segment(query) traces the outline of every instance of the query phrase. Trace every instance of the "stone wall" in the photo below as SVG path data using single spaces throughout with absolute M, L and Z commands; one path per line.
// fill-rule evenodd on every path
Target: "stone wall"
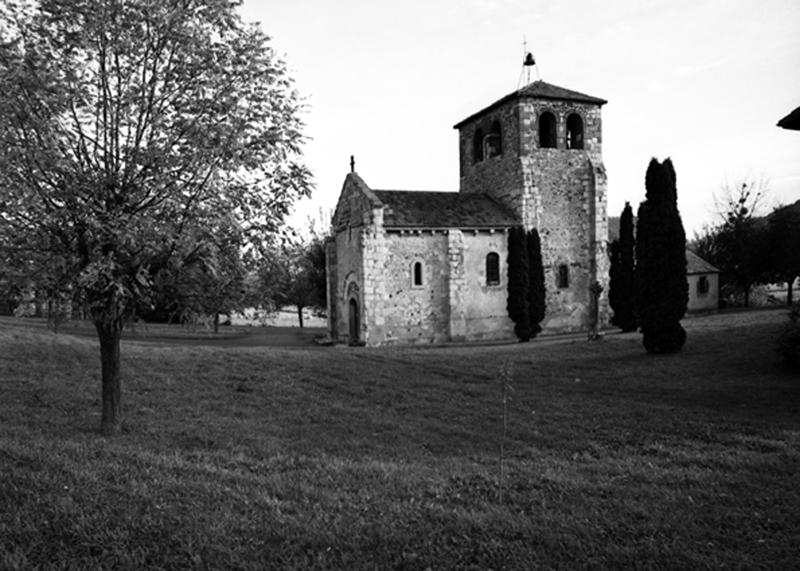
M 598 105 L 561 101 L 520 99 L 476 117 L 460 126 L 460 154 L 461 192 L 488 192 L 517 212 L 525 228 L 537 227 L 541 235 L 547 294 L 547 313 L 543 327 L 550 331 L 572 331 L 588 329 L 593 324 L 592 299 L 589 288 L 596 279 L 604 288 L 599 301 L 600 324 L 608 324 L 609 314 L 607 298 L 608 281 L 607 238 L 607 181 L 602 161 L 601 112 Z M 473 162 L 472 141 L 477 128 L 486 129 L 495 119 L 501 123 L 503 134 L 503 156 Z M 539 118 L 544 111 L 552 112 L 556 118 L 557 135 L 556 148 L 539 148 Z M 580 114 L 583 122 L 583 149 L 566 149 L 566 118 L 572 113 Z M 569 288 L 559 288 L 557 283 L 559 267 L 563 264 L 569 268 Z
M 516 105 L 510 104 L 494 110 L 463 125 L 459 131 L 460 159 L 460 192 L 478 192 L 491 194 L 515 213 L 525 213 L 529 208 L 530 194 L 524 192 L 521 185 L 523 173 L 519 159 L 521 152 L 521 139 L 519 109 Z M 498 121 L 501 126 L 503 153 L 498 156 L 484 159 L 476 162 L 473 156 L 473 140 L 476 130 L 480 128 L 485 132 L 494 121 Z
M 384 343 L 433 342 L 503 338 L 513 337 L 513 325 L 506 313 L 507 287 L 505 261 L 507 254 L 507 240 L 505 232 L 465 231 L 454 229 L 447 232 L 419 231 L 387 232 L 385 240 L 385 261 L 380 277 L 385 290 L 380 310 L 374 309 L 386 319 L 382 329 Z M 486 256 L 491 252 L 497 253 L 501 261 L 501 280 L 499 284 L 490 286 L 486 284 Z M 413 285 L 413 265 L 418 262 L 423 264 L 423 282 L 421 286 Z
M 530 180 L 534 207 L 528 216 L 539 230 L 542 242 L 542 255 L 545 272 L 547 311 L 543 326 L 544 330 L 573 331 L 587 329 L 590 325 L 591 295 L 589 289 L 595 278 L 594 225 L 594 184 L 592 168 L 585 151 L 568 151 L 556 149 L 541 149 L 531 157 L 522 159 Z M 562 264 L 568 268 L 569 285 L 565 288 L 558 287 L 559 268 Z
M 497 232 L 464 232 L 463 242 L 464 284 L 463 304 L 466 324 L 466 337 L 471 340 L 509 338 L 513 337 L 513 323 L 507 313 L 507 234 L 503 231 Z M 500 282 L 496 285 L 487 285 L 486 274 L 486 257 L 491 252 L 498 253 L 500 262 Z
M 386 248 L 384 257 L 376 274 L 386 289 L 381 311 L 385 320 L 383 341 L 387 343 L 399 342 L 445 342 L 449 336 L 450 306 L 448 250 L 448 236 L 443 232 L 407 232 L 388 232 L 385 239 Z M 413 267 L 415 263 L 422 263 L 422 285 L 413 285 Z
M 349 298 L 355 298 L 361 313 L 361 323 L 364 324 L 363 313 L 364 302 L 363 297 L 363 260 L 361 247 L 362 241 L 362 235 L 361 228 L 350 228 L 339 232 L 335 236 L 334 243 L 327 248 L 335 250 L 335 255 L 328 260 L 329 285 L 333 290 L 329 292 L 330 298 L 329 303 L 335 308 L 328 313 L 330 334 L 334 340 L 344 343 L 350 343 L 349 322 Z
M 332 226 L 335 234 L 345 230 L 369 225 L 373 222 L 371 216 L 375 209 L 379 206 L 379 202 L 370 189 L 356 173 L 351 173 L 346 176 L 332 220 Z

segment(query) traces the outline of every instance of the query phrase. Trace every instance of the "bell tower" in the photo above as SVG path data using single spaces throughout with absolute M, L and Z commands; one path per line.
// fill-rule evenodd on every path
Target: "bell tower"
M 576 331 L 591 328 L 593 319 L 593 296 L 590 289 L 596 281 L 605 288 L 598 300 L 600 324 L 608 322 L 607 191 L 606 174 L 602 159 L 601 109 L 605 100 L 536 80 L 454 125 L 459 132 L 460 192 L 490 194 L 511 209 L 525 228 L 537 228 L 541 237 L 547 295 L 547 311 L 543 327 L 551 331 Z

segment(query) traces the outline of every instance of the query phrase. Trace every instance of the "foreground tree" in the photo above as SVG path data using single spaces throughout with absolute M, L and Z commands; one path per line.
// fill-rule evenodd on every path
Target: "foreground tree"
M 533 338 L 542 331 L 541 324 L 546 314 L 546 292 L 544 278 L 544 272 L 541 248 L 541 241 L 537 228 L 532 228 L 527 235 L 527 242 L 529 277 L 528 307 L 530 316 L 531 336 Z
M 530 340 L 532 334 L 529 295 L 529 262 L 526 233 L 522 226 L 510 228 L 508 236 L 508 257 L 507 261 L 508 285 L 507 311 L 509 316 L 515 324 L 514 331 L 519 340 L 526 342 Z
M 669 353 L 679 351 L 686 340 L 686 334 L 680 323 L 688 305 L 688 285 L 686 279 L 685 235 L 677 204 L 677 196 L 675 172 L 670 158 L 660 164 L 654 157 L 649 164 L 646 175 L 646 199 L 639 207 L 636 237 L 636 266 L 637 304 L 644 345 L 647 351 L 653 353 Z
M 200 230 L 214 227 L 221 214 L 233 217 L 245 237 L 257 244 L 278 227 L 292 202 L 309 191 L 309 172 L 298 162 L 302 140 L 298 101 L 283 63 L 276 58 L 265 35 L 256 27 L 243 24 L 232 3 L 224 0 L 145 0 L 81 2 L 70 0 L 42 0 L 31 9 L 8 4 L 0 16 L 0 250 L 17 267 L 49 268 L 54 282 L 79 288 L 89 307 L 100 344 L 102 371 L 102 433 L 115 434 L 121 425 L 120 341 L 124 320 L 138 303 L 146 303 L 151 297 L 153 276 L 176 259 L 203 254 L 197 243 Z
M 609 301 L 614 313 L 611 322 L 625 332 L 636 331 L 637 323 L 635 304 L 636 299 L 635 276 L 635 247 L 633 213 L 630 205 L 627 201 L 620 218 L 619 239 L 611 244 L 611 261 L 609 295 Z

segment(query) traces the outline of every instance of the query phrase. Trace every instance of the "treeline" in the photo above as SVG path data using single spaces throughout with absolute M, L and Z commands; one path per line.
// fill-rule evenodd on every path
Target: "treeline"
M 315 232 L 306 238 L 285 235 L 263 245 L 259 251 L 246 247 L 234 225 L 219 225 L 212 229 L 198 232 L 195 237 L 194 251 L 180 259 L 168 258 L 150 267 L 147 277 L 150 288 L 147 296 L 142 296 L 132 307 L 128 319 L 159 323 L 207 324 L 218 330 L 220 317 L 252 307 L 273 311 L 289 305 L 297 307 L 299 325 L 303 327 L 303 308 L 322 310 L 326 304 L 326 282 L 324 236 Z M 54 327 L 71 318 L 88 319 L 89 313 L 84 293 L 78 288 L 56 282 L 48 272 L 42 271 L 15 279 L 11 275 L 0 280 L 0 313 L 47 318 Z
M 760 194 L 752 183 L 742 182 L 726 199 L 722 222 L 714 226 L 707 227 L 690 242 L 690 249 L 720 270 L 721 303 L 742 304 L 746 307 L 750 305 L 750 296 L 754 285 L 787 282 L 787 305 L 792 305 L 794 298 L 793 283 L 800 275 L 800 201 L 773 209 L 768 215 L 759 217 L 754 214 Z

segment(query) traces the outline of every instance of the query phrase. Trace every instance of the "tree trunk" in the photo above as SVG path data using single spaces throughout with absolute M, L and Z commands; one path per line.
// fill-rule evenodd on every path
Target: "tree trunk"
M 95 326 L 100 344 L 101 362 L 102 392 L 102 403 L 101 434 L 108 436 L 113 435 L 119 432 L 122 424 L 120 362 L 120 342 L 122 330 L 122 319 L 109 320 L 95 320 Z
M 304 327 L 303 316 L 303 306 L 298 305 L 297 308 L 298 311 L 299 327 L 302 328 Z
M 744 290 L 744 307 L 746 308 L 750 307 L 749 306 L 750 286 L 747 286 Z
M 787 306 L 791 306 L 793 302 L 793 284 L 796 276 L 792 276 L 787 283 Z
M 214 316 L 213 329 L 214 334 L 218 334 L 219 332 L 219 325 L 220 321 L 218 312 L 215 312 Z

